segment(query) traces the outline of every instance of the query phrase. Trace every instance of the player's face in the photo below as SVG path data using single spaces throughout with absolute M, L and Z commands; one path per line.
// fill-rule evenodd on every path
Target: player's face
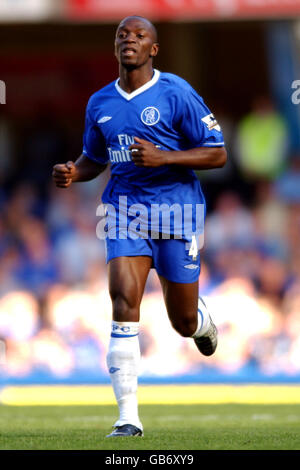
M 130 18 L 121 22 L 116 32 L 115 45 L 115 54 L 119 63 L 125 67 L 140 67 L 152 59 L 152 57 L 156 56 L 158 51 L 158 45 L 155 41 L 155 35 L 150 25 L 143 20 Z

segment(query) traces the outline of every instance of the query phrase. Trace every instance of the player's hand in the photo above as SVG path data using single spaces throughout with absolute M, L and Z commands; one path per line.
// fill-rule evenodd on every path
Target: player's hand
M 69 161 L 67 163 L 63 164 L 56 164 L 53 168 L 52 176 L 55 183 L 57 187 L 62 188 L 68 188 L 72 183 L 74 179 L 74 177 L 76 173 L 76 167 L 74 163 L 75 162 Z
M 136 166 L 143 167 L 157 167 L 165 164 L 165 151 L 163 151 L 158 148 L 152 143 L 138 137 L 134 137 L 134 140 L 138 143 L 132 144 L 129 148 L 132 156 L 132 160 Z

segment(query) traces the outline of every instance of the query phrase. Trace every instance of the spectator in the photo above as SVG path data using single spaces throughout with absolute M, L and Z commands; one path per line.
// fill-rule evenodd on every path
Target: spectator
M 286 163 L 288 148 L 288 129 L 284 119 L 274 108 L 272 101 L 267 96 L 259 96 L 254 100 L 251 112 L 242 119 L 237 127 L 236 148 L 238 163 L 244 177 L 248 180 L 259 179 L 268 180 L 272 180 L 282 173 L 285 167 Z
M 221 251 L 232 246 L 248 246 L 252 244 L 255 237 L 254 222 L 252 215 L 243 205 L 238 195 L 231 191 L 221 194 L 216 203 L 215 211 L 207 217 L 205 235 L 205 248 L 209 251 Z

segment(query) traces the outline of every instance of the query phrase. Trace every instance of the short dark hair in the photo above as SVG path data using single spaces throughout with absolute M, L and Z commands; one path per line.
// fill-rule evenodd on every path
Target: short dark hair
M 151 21 L 144 17 L 137 15 L 130 15 L 130 16 L 123 18 L 120 22 L 117 29 L 119 28 L 120 24 L 124 21 L 128 19 L 135 18 L 142 20 L 148 24 L 151 29 L 153 33 L 154 42 L 157 42 L 158 38 L 157 30 L 153 23 Z

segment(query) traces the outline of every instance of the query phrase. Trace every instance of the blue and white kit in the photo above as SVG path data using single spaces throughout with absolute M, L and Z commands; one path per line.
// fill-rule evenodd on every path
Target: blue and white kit
M 195 235 L 203 231 L 205 211 L 205 201 L 199 181 L 193 170 L 182 166 L 168 165 L 153 168 L 136 166 L 132 161 L 129 146 L 135 143 L 134 136 L 151 142 L 162 150 L 171 151 L 187 150 L 198 147 L 223 147 L 224 143 L 222 132 L 215 118 L 202 99 L 186 81 L 175 75 L 154 70 L 152 79 L 141 87 L 130 93 L 125 92 L 118 84 L 119 80 L 114 81 L 92 95 L 87 105 L 83 148 L 84 155 L 100 164 L 110 163 L 111 177 L 102 196 L 103 203 L 109 208 L 115 208 L 114 215 L 117 214 L 115 237 L 106 236 L 107 262 L 118 256 L 136 256 L 143 255 L 152 257 L 154 266 L 159 274 L 174 282 L 196 282 L 200 273 L 200 256 L 198 250 L 191 249 Z M 124 204 L 120 204 L 120 200 L 126 201 L 126 214 L 127 226 L 137 218 L 142 221 L 143 229 L 138 237 L 124 237 L 124 218 L 120 215 L 124 209 Z M 171 240 L 160 240 L 147 235 L 152 231 L 170 234 Z M 196 206 L 203 208 L 203 219 L 199 229 Z M 163 211 L 169 211 L 171 219 L 167 229 L 163 220 Z M 157 207 L 161 214 L 158 219 L 153 220 L 153 207 Z M 188 223 L 183 219 L 188 209 Z

